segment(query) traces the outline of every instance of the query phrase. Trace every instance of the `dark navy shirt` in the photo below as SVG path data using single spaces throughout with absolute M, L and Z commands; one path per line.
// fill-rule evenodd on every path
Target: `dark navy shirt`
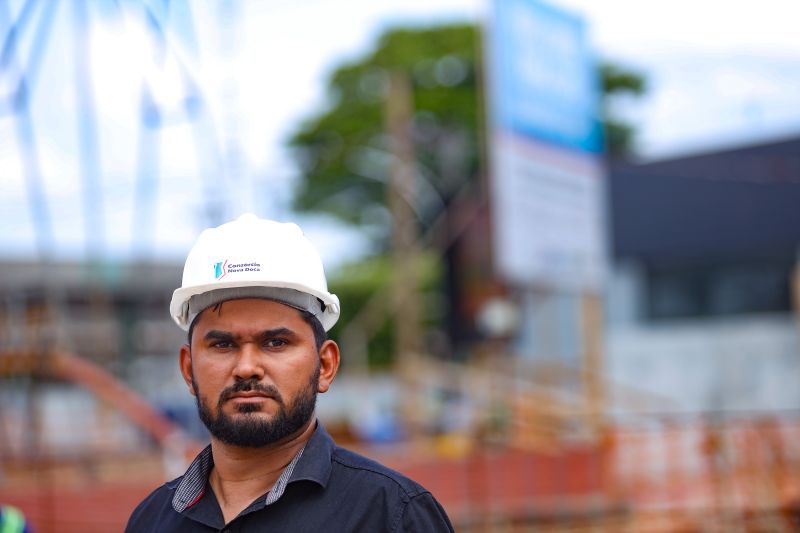
M 453 528 L 443 508 L 428 491 L 412 480 L 376 462 L 337 446 L 320 423 L 303 449 L 287 467 L 271 491 L 256 500 L 226 525 L 221 510 L 213 492 L 207 484 L 213 462 L 210 447 L 201 452 L 184 475 L 159 487 L 136 508 L 130 518 L 126 529 L 128 533 L 162 532 L 332 532 L 452 532 Z

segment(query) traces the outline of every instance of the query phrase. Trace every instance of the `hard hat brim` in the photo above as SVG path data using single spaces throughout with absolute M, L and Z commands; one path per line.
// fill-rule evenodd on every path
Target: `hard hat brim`
M 183 331 L 188 331 L 190 325 L 188 305 L 190 297 L 218 289 L 256 287 L 266 287 L 290 289 L 309 294 L 318 298 L 324 303 L 326 309 L 320 314 L 316 315 L 325 331 L 329 331 L 338 320 L 340 312 L 339 300 L 334 294 L 320 292 L 302 284 L 290 283 L 278 283 L 274 282 L 266 283 L 257 283 L 250 280 L 230 281 L 179 288 L 174 291 L 170 305 L 170 313 L 173 319 Z

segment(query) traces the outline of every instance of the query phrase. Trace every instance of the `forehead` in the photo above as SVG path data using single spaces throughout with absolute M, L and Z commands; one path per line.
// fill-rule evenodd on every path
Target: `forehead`
M 302 333 L 307 331 L 309 334 L 313 333 L 310 326 L 306 323 L 297 309 L 275 301 L 262 299 L 250 299 L 229 300 L 203 310 L 198 317 L 195 327 L 196 331 L 215 329 L 222 329 L 226 331 L 245 333 L 250 332 L 256 332 L 283 327 Z

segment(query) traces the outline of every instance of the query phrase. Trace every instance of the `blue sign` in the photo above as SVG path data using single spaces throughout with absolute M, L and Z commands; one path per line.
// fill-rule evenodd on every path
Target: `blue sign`
M 600 117 L 600 88 L 593 58 L 588 46 L 584 22 L 581 18 L 537 0 L 495 0 L 493 23 L 490 36 L 491 88 L 492 109 L 495 126 L 529 138 L 545 141 L 569 149 L 599 154 L 603 149 L 602 127 Z

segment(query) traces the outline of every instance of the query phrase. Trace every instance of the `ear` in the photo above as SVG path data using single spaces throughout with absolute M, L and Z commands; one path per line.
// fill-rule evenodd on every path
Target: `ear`
M 193 384 L 192 364 L 190 348 L 188 344 L 184 344 L 180 349 L 179 362 L 180 370 L 184 380 L 188 387 L 191 394 L 195 396 L 195 390 Z
M 340 363 L 340 351 L 338 346 L 333 340 L 326 340 L 322 345 L 319 352 L 320 366 L 320 377 L 317 391 L 320 393 L 326 393 L 337 374 Z

